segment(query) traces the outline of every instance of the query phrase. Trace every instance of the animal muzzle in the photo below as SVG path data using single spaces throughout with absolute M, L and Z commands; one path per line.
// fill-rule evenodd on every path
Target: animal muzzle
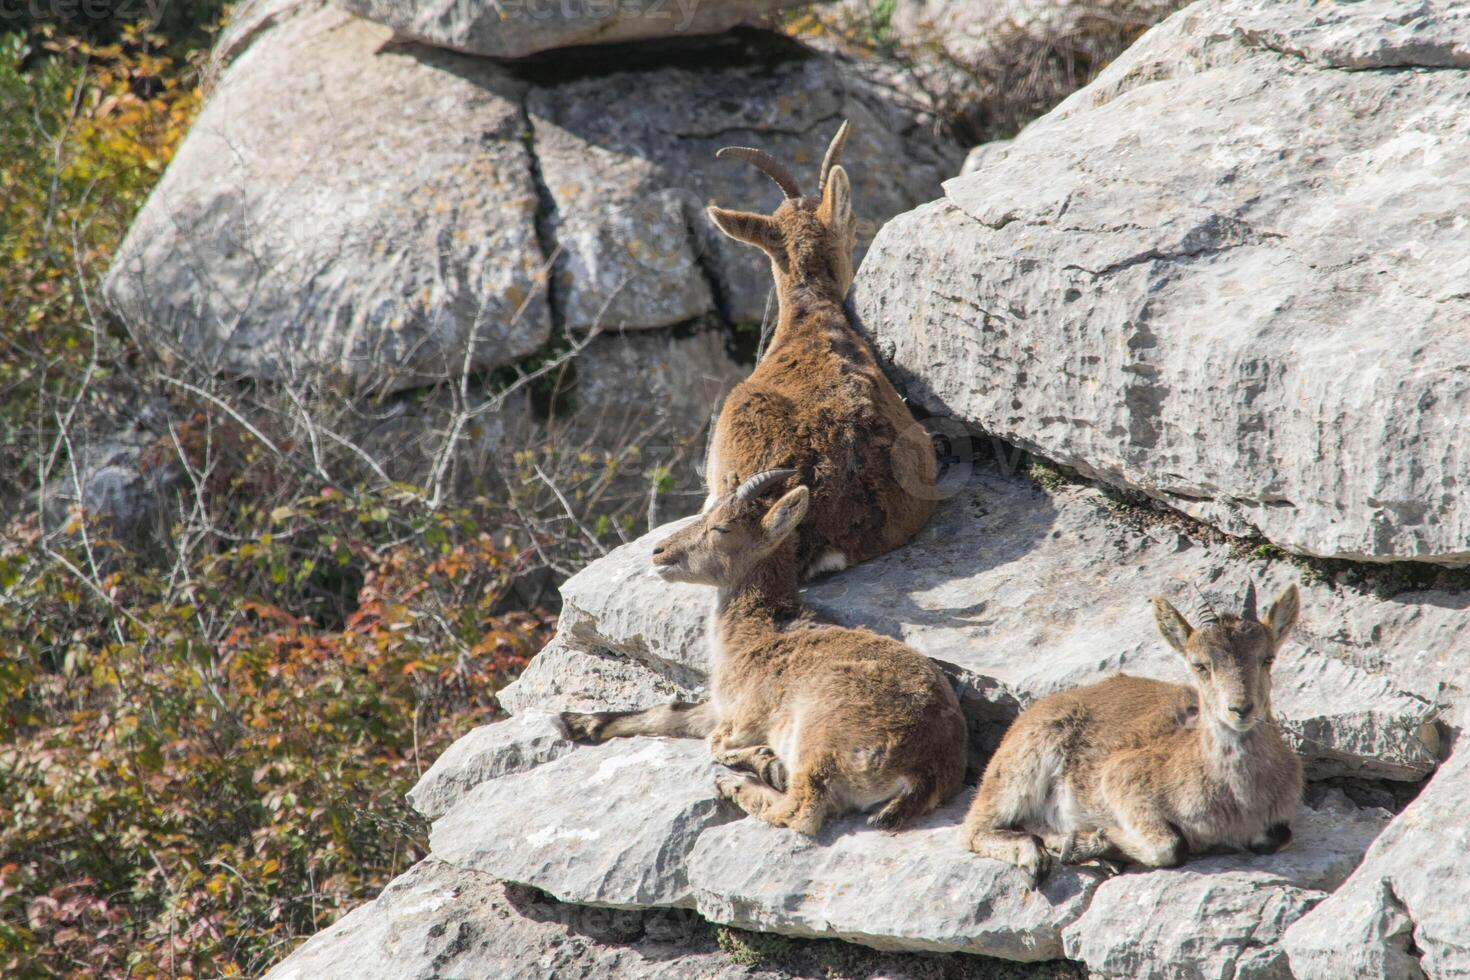
M 678 553 L 664 545 L 660 544 L 654 547 L 650 557 L 656 573 L 665 580 L 676 580 L 682 572 L 682 562 Z

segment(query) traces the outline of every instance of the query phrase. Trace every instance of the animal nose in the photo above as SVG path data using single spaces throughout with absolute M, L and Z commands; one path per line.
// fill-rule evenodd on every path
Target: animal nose
M 1251 713 L 1253 709 L 1253 704 L 1248 702 L 1242 705 L 1231 705 L 1229 708 L 1230 712 L 1242 720 L 1245 720 Z

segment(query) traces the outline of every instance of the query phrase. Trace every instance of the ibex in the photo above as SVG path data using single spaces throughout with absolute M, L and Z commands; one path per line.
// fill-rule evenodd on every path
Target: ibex
M 1197 630 L 1163 597 L 1153 599 L 1156 621 L 1165 640 L 1186 659 L 1192 674 L 1193 688 L 1121 674 L 1094 685 L 1045 697 L 1024 711 L 1011 726 L 988 765 L 964 827 L 965 839 L 973 852 L 1020 866 L 1039 882 L 1054 860 L 1065 863 L 1115 857 L 1153 867 L 1176 867 L 1192 852 L 1241 847 L 1267 854 L 1286 846 L 1303 791 L 1300 761 L 1280 736 L 1270 708 L 1270 669 L 1279 645 L 1297 620 L 1299 600 L 1295 585 L 1283 590 L 1262 621 L 1257 618 L 1255 588 L 1247 588 L 1242 614 L 1218 614 L 1204 605 Z
M 758 473 L 720 496 L 701 517 L 656 545 L 651 560 L 664 580 L 714 585 L 719 589 L 709 628 L 712 650 L 711 701 L 698 704 L 676 704 L 639 712 L 563 713 L 562 719 L 573 736 L 598 741 L 624 735 L 705 735 L 716 762 L 761 774 L 719 777 L 717 791 L 745 811 L 775 825 L 814 835 L 828 816 L 845 811 L 875 809 L 870 824 L 892 830 L 952 797 L 962 786 L 967 754 L 967 727 L 950 683 L 929 659 L 898 641 L 864 630 L 818 623 L 800 604 L 800 570 L 795 536 L 814 496 L 800 485 L 769 505 L 761 498 L 793 475 L 790 469 Z
M 710 207 L 707 214 L 726 236 L 764 250 L 771 262 L 780 312 L 767 354 L 726 399 L 712 433 L 707 469 L 708 509 L 728 479 L 742 480 L 774 468 L 793 468 L 813 498 L 807 521 L 797 534 L 797 554 L 803 578 L 853 565 L 907 543 L 924 525 L 935 507 L 936 460 L 931 440 L 915 422 L 863 339 L 849 324 L 843 303 L 853 277 L 852 256 L 857 234 L 848 176 L 839 161 L 850 127 L 844 121 L 823 158 L 816 196 L 804 197 L 792 173 L 765 152 L 747 147 L 725 147 L 716 156 L 747 160 L 778 184 L 785 198 L 771 216 Z

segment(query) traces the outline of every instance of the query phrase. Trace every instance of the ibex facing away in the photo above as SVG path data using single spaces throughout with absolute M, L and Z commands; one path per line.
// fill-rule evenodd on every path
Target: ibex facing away
M 849 323 L 842 303 L 853 278 L 852 259 L 857 227 L 847 172 L 838 164 L 849 130 L 845 122 L 832 140 L 822 163 L 816 197 L 804 197 L 791 172 L 760 149 L 725 147 L 717 155 L 747 160 L 775 180 L 785 198 L 772 215 L 708 208 L 709 217 L 728 237 L 763 250 L 770 260 L 779 302 L 779 317 L 767 352 L 751 374 L 728 395 L 712 434 L 707 474 L 708 508 L 729 479 L 741 480 L 774 468 L 794 468 L 813 496 L 808 518 L 796 537 L 802 576 L 841 569 L 902 546 L 922 528 L 934 510 L 937 465 L 931 439 L 913 419 L 864 340 Z
M 1165 639 L 1186 659 L 1193 674 L 1193 688 L 1123 675 L 1078 690 L 1050 695 L 1025 710 L 1010 727 L 988 766 L 964 827 L 966 843 L 978 854 L 1016 864 L 1040 880 L 1053 860 L 1072 862 L 1113 856 L 1155 867 L 1177 866 L 1190 853 L 1222 847 L 1269 853 L 1287 845 L 1302 793 L 1301 763 L 1281 737 L 1271 713 L 1270 670 L 1277 648 L 1297 620 L 1299 600 L 1295 585 L 1283 590 L 1262 621 L 1257 619 L 1255 589 L 1249 587 L 1241 616 L 1204 611 L 1198 630 L 1161 596 L 1154 599 L 1155 618 Z
M 950 799 L 962 786 L 967 754 L 967 726 L 948 680 L 928 658 L 895 640 L 867 631 L 819 623 L 801 608 L 799 567 L 794 533 L 807 515 L 812 495 L 800 485 L 769 505 L 761 494 L 792 476 L 790 470 L 761 473 L 721 495 L 697 521 L 674 533 L 653 550 L 653 565 L 665 580 L 715 585 L 719 589 L 710 627 L 712 645 L 711 702 L 674 705 L 639 712 L 563 713 L 562 718 L 572 735 L 596 741 L 627 735 L 706 735 L 716 761 L 765 776 L 724 776 L 717 783 L 721 795 L 769 823 L 814 835 L 828 816 L 845 811 L 876 809 L 869 823 L 890 830 Z

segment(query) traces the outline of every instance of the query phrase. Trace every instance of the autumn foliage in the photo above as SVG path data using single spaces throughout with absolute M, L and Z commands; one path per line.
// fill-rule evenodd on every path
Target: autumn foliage
M 423 855 L 424 828 L 402 800 L 422 769 L 460 733 L 495 716 L 493 692 L 521 668 L 549 634 L 550 620 L 535 613 L 499 611 L 520 559 L 484 531 L 474 513 L 426 514 L 404 533 L 411 500 L 385 505 L 328 488 L 291 506 L 243 517 L 258 528 L 176 576 L 188 586 L 175 589 L 157 567 L 114 561 L 94 594 L 69 569 L 89 561 L 77 545 L 51 559 L 24 525 L 12 528 L 0 548 L 0 634 L 9 639 L 0 659 L 0 713 L 7 736 L 0 750 L 0 973 L 6 976 L 254 974 Z M 343 623 L 331 630 L 277 602 L 315 596 L 356 569 L 363 573 Z M 99 526 L 91 537 L 93 550 L 115 548 Z

